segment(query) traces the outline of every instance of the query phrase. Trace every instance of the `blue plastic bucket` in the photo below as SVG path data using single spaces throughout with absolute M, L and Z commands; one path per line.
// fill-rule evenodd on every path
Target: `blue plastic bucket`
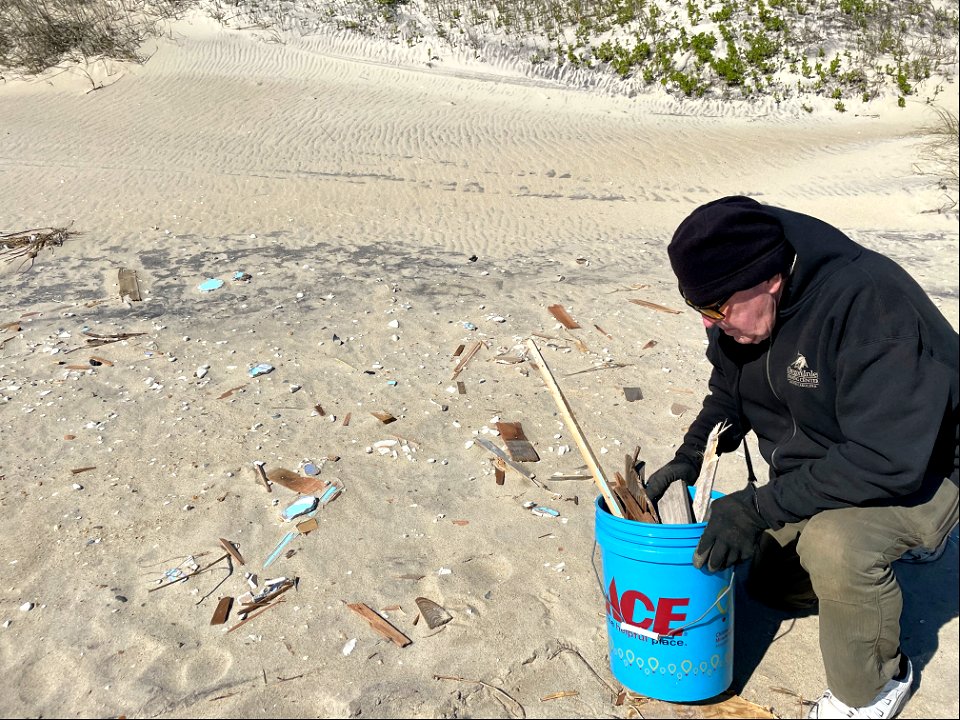
M 734 599 L 732 568 L 716 573 L 695 569 L 691 558 L 707 523 L 672 525 L 642 523 L 615 517 L 609 513 L 601 496 L 596 503 L 596 539 L 601 551 L 610 661 L 613 674 L 620 683 L 633 692 L 664 701 L 693 702 L 708 699 L 725 691 L 731 684 L 733 675 Z

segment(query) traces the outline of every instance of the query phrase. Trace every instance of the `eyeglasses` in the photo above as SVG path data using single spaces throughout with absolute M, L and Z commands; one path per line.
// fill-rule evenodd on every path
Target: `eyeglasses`
M 684 298 L 685 303 L 691 308 L 695 310 L 708 319 L 717 322 L 723 320 L 726 316 L 722 309 L 729 303 L 729 297 L 717 302 L 707 305 L 697 305 L 690 301 L 683 293 L 682 288 L 680 288 L 681 294 Z

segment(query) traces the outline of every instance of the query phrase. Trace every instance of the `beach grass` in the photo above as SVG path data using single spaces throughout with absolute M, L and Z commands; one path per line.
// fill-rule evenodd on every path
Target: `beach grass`
M 0 68 L 34 74 L 66 61 L 97 57 L 136 61 L 141 60 L 140 49 L 144 40 L 157 31 L 159 22 L 177 15 L 190 5 L 195 4 L 194 0 L 0 0 Z
M 437 58 L 443 46 L 472 52 L 478 60 L 491 51 L 511 53 L 520 61 L 543 72 L 566 68 L 615 79 L 634 92 L 658 86 L 676 97 L 735 99 L 824 97 L 841 113 L 883 96 L 894 96 L 902 107 L 912 98 L 932 102 L 957 71 L 958 3 L 952 0 L 293 0 L 0 0 L 0 65 L 35 73 L 65 60 L 103 56 L 136 61 L 142 40 L 157 29 L 157 22 L 198 3 L 220 21 L 305 33 L 330 27 L 424 48 L 425 60 Z

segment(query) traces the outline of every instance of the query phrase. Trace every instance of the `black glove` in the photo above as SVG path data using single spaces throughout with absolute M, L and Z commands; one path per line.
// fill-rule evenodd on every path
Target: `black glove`
M 653 503 L 657 503 L 665 493 L 669 485 L 678 480 L 682 480 L 688 485 L 693 485 L 697 480 L 699 473 L 699 468 L 682 457 L 678 456 L 651 475 L 646 484 L 645 491 L 648 497 Z
M 693 557 L 693 563 L 696 568 L 702 568 L 705 564 L 710 572 L 715 572 L 724 569 L 752 556 L 762 534 L 769 526 L 760 514 L 757 506 L 755 489 L 751 486 L 712 501 L 709 520 Z

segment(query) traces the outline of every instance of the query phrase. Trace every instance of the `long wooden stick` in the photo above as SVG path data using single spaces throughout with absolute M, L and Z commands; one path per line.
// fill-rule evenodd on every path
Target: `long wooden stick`
M 624 513 L 607 480 L 569 405 L 533 339 L 526 341 L 532 357 L 535 361 L 568 429 L 572 433 L 583 458 L 587 465 L 599 490 L 604 498 L 608 509 L 614 516 L 624 518 Z

